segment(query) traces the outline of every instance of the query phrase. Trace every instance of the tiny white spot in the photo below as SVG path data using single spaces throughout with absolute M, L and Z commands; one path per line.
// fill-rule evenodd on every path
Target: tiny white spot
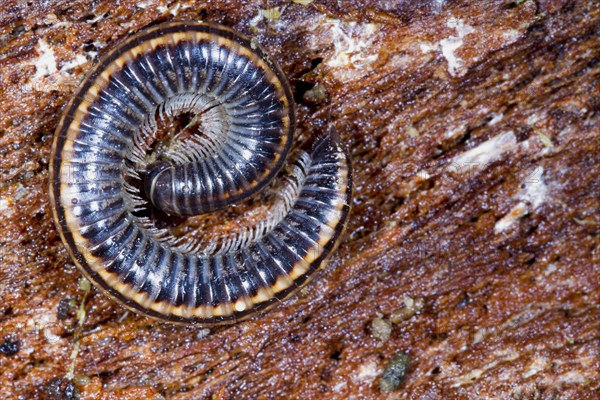
M 105 13 L 98 15 L 93 18 L 86 20 L 86 23 L 92 24 L 100 20 L 104 17 Z
M 485 166 L 501 157 L 503 153 L 513 149 L 517 142 L 516 137 L 512 131 L 506 131 L 482 143 L 476 147 L 458 155 L 452 160 L 451 166 L 457 169 L 457 172 L 467 172 L 484 168 Z
M 496 124 L 502 120 L 504 115 L 502 114 L 504 113 L 492 113 L 492 118 L 489 122 L 489 123 L 487 124 L 491 126 Z
M 381 374 L 382 370 L 374 360 L 369 360 L 361 365 L 358 369 L 356 377 L 356 380 L 365 382 L 365 381 L 369 382 L 374 380 Z
M 528 378 L 536 374 L 541 371 L 543 371 L 547 367 L 549 363 L 547 359 L 543 357 L 533 360 L 533 361 L 527 368 L 523 375 L 524 378 Z
M 334 52 L 325 63 L 328 66 L 335 69 L 334 73 L 338 79 L 345 81 L 352 79 L 356 79 L 371 71 L 370 67 L 379 57 L 379 47 L 377 44 L 378 33 L 381 27 L 377 24 L 371 23 L 362 24 L 355 21 L 346 21 L 335 19 L 327 19 L 322 25 L 326 30 L 320 35 L 315 35 L 322 43 L 313 43 L 312 46 L 316 48 L 322 47 L 324 41 L 334 46 Z
M 528 125 L 533 126 L 538 122 L 543 119 L 545 118 L 545 113 L 542 113 L 538 114 L 533 114 L 528 117 L 527 122 Z
M 544 167 L 538 167 L 527 176 L 523 183 L 524 187 L 517 195 L 517 198 L 527 202 L 531 204 L 534 210 L 544 203 L 545 198 L 547 194 L 547 187 L 543 177 L 544 171 Z
M 456 76 L 458 71 L 462 64 L 462 60 L 455 55 L 455 51 L 462 46 L 463 42 L 461 37 L 450 37 L 440 41 L 440 47 L 442 54 L 446 59 L 448 63 L 448 71 L 452 76 Z
M 7 198 L 3 198 L 1 199 L 0 200 L 0 215 L 8 216 L 13 215 L 14 211 L 11 206 L 13 202 Z
M 464 24 L 462 19 L 451 17 L 447 22 L 447 26 L 456 30 L 456 35 L 453 35 L 441 40 L 436 44 L 433 45 L 421 43 L 420 47 L 422 52 L 426 53 L 426 52 L 439 50 L 447 61 L 450 75 L 455 76 L 461 76 L 466 71 L 461 71 L 463 60 L 456 55 L 456 51 L 463 45 L 463 38 L 470 34 L 475 32 L 475 29 L 469 25 Z
M 503 217 L 499 220 L 497 222 L 494 227 L 494 232 L 497 233 L 501 232 L 505 230 L 512 225 L 515 221 L 519 219 L 527 213 L 527 209 L 526 205 L 522 203 L 519 203 L 511 209 L 510 212 Z
M 181 5 L 182 4 L 178 3 L 173 7 L 171 8 L 170 13 L 173 16 L 177 16 L 181 7 Z
M 347 384 L 345 381 L 343 381 L 336 383 L 333 387 L 333 391 L 336 392 L 340 392 L 344 389 L 346 388 Z
M 206 328 L 198 330 L 197 336 L 196 334 L 197 339 L 202 339 L 206 337 L 210 334 L 210 330 L 211 329 Z
M 87 58 L 81 54 L 77 54 L 75 58 L 72 60 L 68 61 L 64 63 L 60 70 L 60 73 L 67 73 L 71 70 L 76 67 L 84 64 L 87 62 Z
M 445 136 L 448 138 L 453 138 L 458 136 L 464 132 L 465 132 L 466 128 L 466 125 L 464 124 L 459 125 L 461 126 L 450 128 L 447 132 L 446 130 Z
M 422 170 L 417 173 L 418 178 L 420 178 L 422 180 L 427 180 L 431 178 L 431 176 L 426 170 Z
M 555 264 L 551 263 L 546 267 L 546 268 L 544 272 L 545 277 L 546 276 L 550 275 L 557 270 L 557 266 Z
M 56 72 L 57 72 L 57 64 L 53 49 L 52 49 L 44 39 L 40 39 L 38 43 L 37 50 L 39 57 L 33 62 L 36 68 L 36 72 L 33 78 L 36 79 L 47 76 Z
M 544 202 L 546 198 L 548 190 L 543 177 L 544 171 L 543 167 L 538 167 L 528 174 L 522 184 L 522 188 L 515 197 L 519 201 L 516 205 L 512 207 L 510 211 L 495 224 L 494 232 L 498 233 L 505 230 L 522 217 L 539 208 Z
M 469 372 L 465 374 L 452 379 L 453 382 L 451 386 L 454 387 L 468 386 L 472 385 L 475 381 L 479 380 L 483 374 L 490 370 L 494 368 L 498 365 L 508 361 L 513 361 L 519 358 L 519 353 L 515 351 L 507 350 L 502 351 L 498 351 L 490 355 L 493 357 L 492 361 L 478 369 L 474 369 Z

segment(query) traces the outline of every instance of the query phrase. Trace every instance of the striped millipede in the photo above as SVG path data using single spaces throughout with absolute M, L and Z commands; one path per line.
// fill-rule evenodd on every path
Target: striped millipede
M 312 277 L 337 245 L 348 217 L 352 190 L 350 162 L 337 134 L 327 134 L 316 140 L 310 152 L 295 150 L 292 162 L 287 160 L 293 140 L 295 121 L 293 96 L 285 76 L 260 47 L 226 27 L 212 24 L 179 22 L 163 24 L 141 31 L 114 48 L 89 72 L 65 110 L 56 131 L 52 149 L 49 187 L 51 208 L 58 231 L 74 263 L 95 284 L 127 308 L 150 317 L 173 322 L 212 325 L 230 323 L 247 318 L 293 294 Z M 218 210 L 262 193 L 285 164 L 289 172 L 282 196 L 269 219 L 210 248 L 188 243 L 182 244 L 144 212 L 155 208 L 169 215 L 188 216 Z M 172 134 L 159 135 L 158 123 L 188 116 L 183 128 Z

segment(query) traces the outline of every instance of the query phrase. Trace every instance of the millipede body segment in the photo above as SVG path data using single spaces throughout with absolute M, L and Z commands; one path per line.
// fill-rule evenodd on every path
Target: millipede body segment
M 160 228 L 143 212 L 153 208 L 173 216 L 190 216 L 221 209 L 257 194 L 281 171 L 290 150 L 295 126 L 293 97 L 285 76 L 259 47 L 224 26 L 199 23 L 167 23 L 140 32 L 113 49 L 89 73 L 66 108 L 55 135 L 50 165 L 50 193 L 52 213 L 60 235 L 75 263 L 90 280 L 128 308 L 151 317 L 181 323 L 218 324 L 231 322 L 253 315 L 293 293 L 312 277 L 338 242 L 349 214 L 352 187 L 350 163 L 338 136 L 330 133 L 317 140 L 309 152 L 300 150 L 295 153 L 289 187 L 271 220 L 235 237 L 217 250 L 179 244 L 168 232 Z M 177 120 L 184 121 L 173 132 L 161 133 L 160 124 Z

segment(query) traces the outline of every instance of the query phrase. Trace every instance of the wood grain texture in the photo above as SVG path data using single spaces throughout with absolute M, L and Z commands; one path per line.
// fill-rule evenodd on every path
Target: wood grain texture
M 464 1 L 314 1 L 307 5 L 289 1 L 34 1 L 27 3 L 10 0 L 0 3 L 0 391 L 9 399 L 52 398 L 110 399 L 293 398 L 337 399 L 358 398 L 528 398 L 595 399 L 600 395 L 600 262 L 598 243 L 600 176 L 600 7 L 596 1 L 541 0 L 468 2 Z M 61 110 L 87 69 L 116 42 L 152 23 L 189 19 L 219 22 L 257 38 L 291 79 L 298 102 L 298 132 L 306 139 L 334 127 L 348 143 L 355 164 L 355 204 L 346 236 L 327 269 L 309 287 L 274 310 L 243 323 L 209 331 L 163 324 L 129 313 L 94 289 L 86 296 L 79 283 L 80 274 L 69 259 L 50 218 L 47 189 L 47 167 L 51 141 Z M 387 362 L 399 352 L 408 353 L 413 365 L 401 386 L 390 394 L 381 394 L 378 380 Z M 200 233 L 208 231 L 216 216 L 182 222 L 176 229 Z M 78 308 L 84 300 L 85 317 L 78 328 Z M 221 215 L 229 226 L 236 224 L 236 215 Z

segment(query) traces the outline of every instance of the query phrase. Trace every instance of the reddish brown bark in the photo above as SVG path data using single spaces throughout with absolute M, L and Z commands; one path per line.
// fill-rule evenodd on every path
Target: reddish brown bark
M 0 391 L 9 399 L 50 398 L 112 399 L 141 398 L 195 399 L 200 398 L 544 398 L 591 399 L 600 397 L 600 277 L 598 239 L 600 112 L 600 6 L 594 1 L 321 1 L 304 5 L 287 1 L 119 1 L 88 1 L 3 2 L 0 6 Z M 84 327 L 78 331 L 76 312 L 85 295 L 78 285 L 80 274 L 71 263 L 50 218 L 47 191 L 47 167 L 52 136 L 62 108 L 87 69 L 117 41 L 151 23 L 188 19 L 220 22 L 257 38 L 292 80 L 298 100 L 299 131 L 305 138 L 333 128 L 347 141 L 355 165 L 355 207 L 344 240 L 325 271 L 306 290 L 266 314 L 229 327 L 209 330 L 163 324 L 128 313 L 94 288 L 86 298 Z M 379 378 L 387 362 L 398 352 L 408 353 L 413 365 L 401 387 L 389 394 L 380 393 Z

